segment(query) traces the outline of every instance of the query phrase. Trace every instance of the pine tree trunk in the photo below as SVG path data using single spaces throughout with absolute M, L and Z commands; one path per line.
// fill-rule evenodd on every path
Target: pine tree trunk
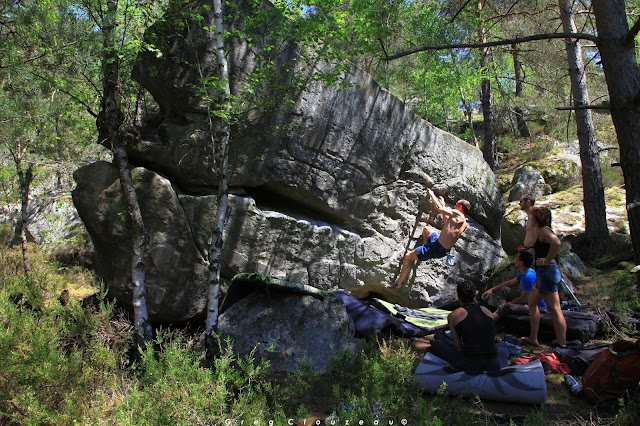
M 21 197 L 21 209 L 20 232 L 20 238 L 23 261 L 23 268 L 26 276 L 29 276 L 31 271 L 28 253 L 28 228 L 27 230 L 28 218 L 29 190 L 33 177 L 32 171 L 33 167 L 33 163 L 29 163 L 25 172 L 22 168 L 23 151 L 19 144 L 16 152 L 11 152 L 15 164 L 19 182 Z
M 515 89 L 515 94 L 516 102 L 520 102 L 522 92 L 523 84 L 522 65 L 519 59 L 519 52 L 518 47 L 514 44 L 512 47 L 512 54 L 514 65 Z M 521 137 L 530 137 L 531 135 L 530 131 L 526 122 L 522 108 L 517 105 L 514 109 L 514 114 L 516 118 L 517 127 Z
M 479 147 L 473 124 L 473 111 L 470 105 L 466 101 L 463 91 L 461 87 L 459 87 L 459 91 L 461 99 L 461 102 L 464 108 L 468 123 L 469 126 L 471 143 L 477 148 Z
M 635 263 L 640 265 L 640 137 L 640 84 L 640 71 L 637 62 L 633 39 L 625 40 L 629 30 L 624 1 L 616 0 L 596 0 L 592 2 L 599 39 L 598 45 L 610 97 L 611 114 L 618 139 L 621 167 L 623 172 L 626 191 L 627 211 Z
M 492 170 L 496 170 L 499 164 L 495 136 L 493 121 L 493 115 L 491 101 L 491 84 L 489 79 L 486 78 L 481 81 L 481 88 L 480 99 L 483 113 L 484 131 L 484 136 L 483 157 Z M 478 2 L 478 12 L 481 22 L 479 32 L 481 42 L 484 43 L 487 41 L 485 24 L 482 18 L 483 1 Z M 485 46 L 481 51 L 480 65 L 485 73 L 489 63 L 489 50 Z
M 136 104 L 134 120 L 134 125 L 139 126 L 143 125 L 142 124 L 142 108 L 144 97 L 144 89 L 139 89 L 136 100 Z
M 585 213 L 585 224 L 586 236 L 592 253 L 602 252 L 606 246 L 609 232 L 607 227 L 605 197 L 598 149 L 591 111 L 587 109 L 577 109 L 575 113 L 582 168 L 583 192 L 583 201 Z M 590 104 L 584 67 L 581 45 L 577 39 L 565 39 L 574 104 L 577 107 Z M 564 33 L 577 33 L 572 7 L 572 3 L 568 0 L 558 0 Z

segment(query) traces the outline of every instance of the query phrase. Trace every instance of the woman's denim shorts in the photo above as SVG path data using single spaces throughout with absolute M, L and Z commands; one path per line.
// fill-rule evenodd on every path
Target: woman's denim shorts
M 556 263 L 552 263 L 544 266 L 536 266 L 536 284 L 540 293 L 543 294 L 554 293 L 558 291 L 558 285 L 562 278 L 561 273 L 559 267 Z

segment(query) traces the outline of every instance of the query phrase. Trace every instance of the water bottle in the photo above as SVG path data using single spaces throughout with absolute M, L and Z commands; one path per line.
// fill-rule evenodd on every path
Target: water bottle
M 574 394 L 579 394 L 582 390 L 580 383 L 578 383 L 574 377 L 569 374 L 565 374 L 565 379 L 566 383 L 570 386 L 571 390 Z
M 446 259 L 446 265 L 451 266 L 453 266 L 455 261 L 455 255 L 454 248 L 451 248 L 447 254 Z

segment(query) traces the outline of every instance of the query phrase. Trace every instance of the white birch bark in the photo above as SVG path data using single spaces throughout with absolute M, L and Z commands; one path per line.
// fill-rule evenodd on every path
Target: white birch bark
M 132 230 L 132 252 L 131 263 L 132 301 L 134 313 L 134 326 L 139 346 L 143 348 L 152 340 L 152 331 L 148 316 L 146 300 L 146 283 L 144 256 L 149 237 L 145 229 L 140 209 L 135 192 L 135 188 L 124 144 L 121 126 L 124 122 L 120 100 L 119 73 L 119 61 L 114 42 L 116 27 L 117 0 L 107 0 L 107 15 L 102 29 L 104 33 L 103 82 L 103 97 L 100 114 L 97 121 L 100 137 L 107 137 L 114 155 L 114 160 L 118 169 L 121 187 L 128 220 Z
M 228 146 L 230 138 L 230 129 L 229 116 L 231 108 L 231 97 L 228 66 L 224 42 L 223 4 L 221 0 L 213 0 L 216 37 L 216 48 L 219 70 L 219 79 L 223 93 L 222 105 L 216 106 L 223 123 L 222 128 L 216 137 L 213 131 L 212 112 L 209 111 L 212 150 L 216 158 L 215 166 L 219 184 L 218 191 L 218 206 L 216 214 L 216 223 L 213 233 L 209 251 L 208 302 L 205 333 L 209 343 L 217 324 L 218 318 L 218 303 L 220 287 L 220 262 L 223 244 L 223 230 L 228 200 Z

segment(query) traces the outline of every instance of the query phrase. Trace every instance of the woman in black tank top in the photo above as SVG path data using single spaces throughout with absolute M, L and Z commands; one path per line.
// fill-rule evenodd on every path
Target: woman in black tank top
M 486 308 L 474 303 L 476 292 L 475 286 L 471 283 L 465 282 L 458 285 L 458 297 L 462 306 L 449 314 L 448 319 L 451 335 L 451 339 L 437 335 L 431 346 L 431 352 L 437 356 L 449 362 L 456 368 L 467 371 L 494 371 L 503 368 L 507 363 L 509 352 L 507 346 L 502 342 L 495 343 L 496 328 L 494 321 L 494 315 Z
M 480 305 L 473 303 L 462 305 L 462 308 L 467 312 L 467 316 L 455 326 L 456 333 L 460 339 L 462 351 L 465 355 L 476 357 L 481 356 L 494 356 L 496 352 L 495 338 L 496 332 L 496 326 L 493 318 L 487 315 Z

